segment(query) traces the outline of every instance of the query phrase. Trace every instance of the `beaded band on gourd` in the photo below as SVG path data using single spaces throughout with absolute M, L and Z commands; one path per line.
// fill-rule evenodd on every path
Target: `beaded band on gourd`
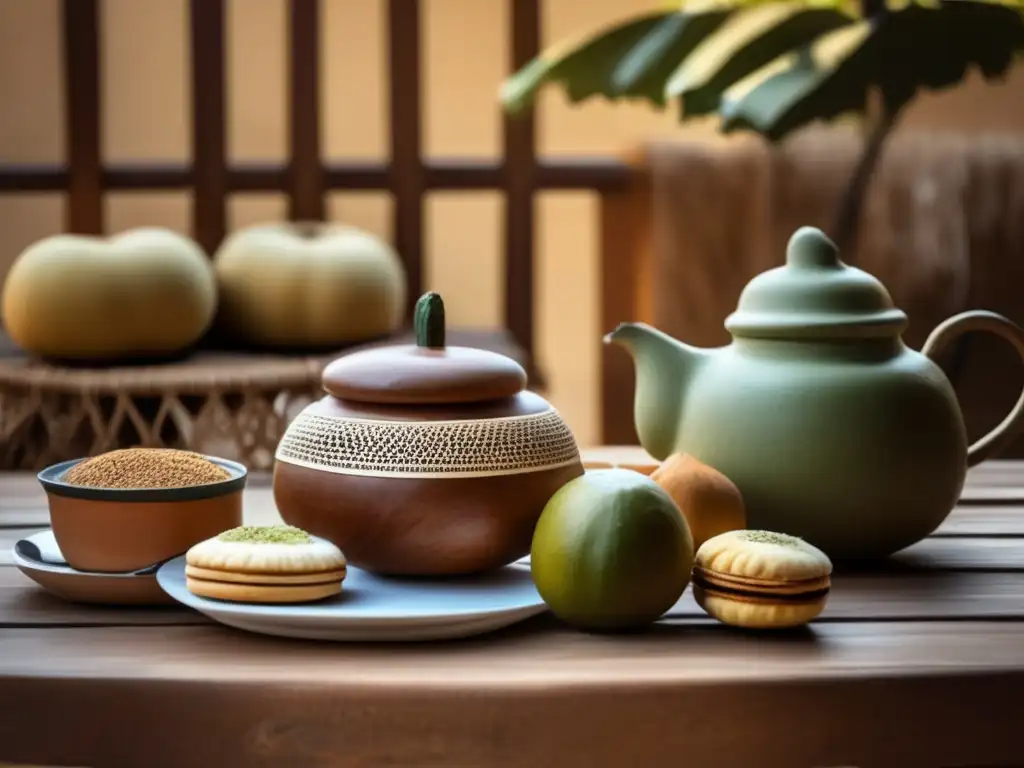
M 569 465 L 579 460 L 578 449 L 570 429 L 555 409 L 537 414 L 489 419 L 419 422 L 402 422 L 332 417 L 304 413 L 299 415 L 279 445 L 275 458 L 279 461 L 318 470 L 341 474 L 373 476 L 446 477 L 492 476 L 542 471 Z

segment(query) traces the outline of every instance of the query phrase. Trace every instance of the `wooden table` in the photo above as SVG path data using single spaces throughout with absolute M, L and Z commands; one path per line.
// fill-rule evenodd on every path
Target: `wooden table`
M 623 637 L 591 636 L 563 628 L 542 616 L 508 631 L 466 641 L 401 646 L 321 644 L 258 637 L 220 627 L 183 608 L 132 610 L 72 606 L 43 593 L 9 563 L 10 544 L 47 523 L 44 498 L 31 475 L 0 476 L 0 760 L 49 765 L 110 766 L 431 766 L 451 768 L 695 765 L 796 768 L 800 766 L 1024 766 L 1024 463 L 991 462 L 972 473 L 962 503 L 935 535 L 871 572 L 838 574 L 827 612 L 807 630 L 783 635 L 744 634 L 713 623 L 686 594 L 667 619 L 648 632 Z M 247 494 L 247 516 L 256 522 L 276 519 L 266 478 L 255 478 Z

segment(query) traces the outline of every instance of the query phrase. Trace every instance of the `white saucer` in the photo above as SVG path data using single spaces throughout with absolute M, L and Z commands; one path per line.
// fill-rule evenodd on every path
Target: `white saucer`
M 514 564 L 489 574 L 449 579 L 403 579 L 383 577 L 349 566 L 341 595 L 318 602 L 295 605 L 264 605 L 215 600 L 193 595 L 186 587 L 184 571 L 185 559 L 181 557 L 167 562 L 157 573 L 158 584 L 174 599 L 223 624 L 251 632 L 284 637 L 336 641 L 415 641 L 462 638 L 503 628 L 543 612 L 546 608 L 535 587 L 528 567 Z
M 44 530 L 16 542 L 12 550 L 12 562 L 19 570 L 46 590 L 70 602 L 110 605 L 159 605 L 174 604 L 157 584 L 153 568 L 133 573 L 102 573 L 77 571 L 66 563 L 51 530 Z

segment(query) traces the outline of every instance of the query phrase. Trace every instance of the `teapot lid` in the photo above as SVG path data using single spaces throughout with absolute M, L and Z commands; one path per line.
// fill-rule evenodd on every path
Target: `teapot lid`
M 474 403 L 513 396 L 525 388 L 527 381 L 526 371 L 514 360 L 494 352 L 464 347 L 446 346 L 444 305 L 440 295 L 430 292 L 419 298 L 414 313 L 415 345 L 386 346 L 352 353 L 337 359 L 327 365 L 322 374 L 323 388 L 338 399 L 377 404 L 417 405 Z
M 737 309 L 725 322 L 726 329 L 735 336 L 761 338 L 867 338 L 899 335 L 907 325 L 906 314 L 895 307 L 887 290 L 876 278 L 861 270 L 844 264 L 834 243 L 821 231 L 812 227 L 802 227 L 791 237 L 787 249 L 785 265 L 762 273 L 750 281 L 741 294 Z

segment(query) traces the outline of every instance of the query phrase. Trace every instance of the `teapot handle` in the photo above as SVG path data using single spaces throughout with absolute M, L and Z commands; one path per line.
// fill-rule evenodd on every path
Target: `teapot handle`
M 986 331 L 996 334 L 1011 343 L 1024 361 L 1024 330 L 1011 321 L 993 312 L 979 310 L 962 313 L 949 318 L 934 329 L 925 342 L 920 352 L 931 359 L 956 338 L 966 333 L 977 331 Z M 969 447 L 967 454 L 967 466 L 972 467 L 990 458 L 1008 446 L 1017 435 L 1020 427 L 1024 424 L 1024 391 L 1014 406 L 1001 423 Z

